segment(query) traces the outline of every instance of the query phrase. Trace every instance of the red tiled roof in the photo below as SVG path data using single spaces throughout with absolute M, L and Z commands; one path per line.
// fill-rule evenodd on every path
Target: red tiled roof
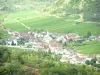
M 21 37 L 29 39 L 32 38 L 32 35 L 25 32 L 21 32 L 19 33 Z

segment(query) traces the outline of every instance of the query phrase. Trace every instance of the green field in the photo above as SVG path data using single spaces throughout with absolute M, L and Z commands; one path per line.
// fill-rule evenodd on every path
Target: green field
M 16 22 L 16 18 L 18 20 L 27 26 L 31 28 L 31 30 L 36 30 L 34 29 L 41 30 L 48 30 L 52 32 L 58 32 L 63 33 L 72 32 L 77 33 L 81 35 L 86 35 L 89 30 L 92 34 L 97 35 L 99 35 L 100 33 L 100 24 L 96 23 L 89 23 L 83 22 L 76 25 L 74 25 L 76 22 L 72 20 L 73 21 L 69 21 L 66 19 L 62 18 L 58 18 L 51 16 L 46 16 L 38 14 L 31 10 L 27 11 L 25 11 L 14 13 L 8 14 L 8 18 L 7 19 L 4 23 L 4 26 L 11 29 L 18 31 L 27 31 L 27 28 L 23 27 L 20 23 Z
M 80 53 L 89 54 L 100 54 L 100 41 L 96 41 L 92 42 L 86 43 L 86 45 L 78 47 Z

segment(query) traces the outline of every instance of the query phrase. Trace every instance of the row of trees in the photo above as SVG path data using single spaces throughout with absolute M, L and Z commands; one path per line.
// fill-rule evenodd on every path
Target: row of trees
M 87 59 L 85 63 L 88 65 L 91 65 L 95 67 L 100 68 L 100 64 L 95 63 L 97 62 L 97 58 L 92 58 L 94 59 L 88 60 Z M 99 60 L 99 59 L 98 58 L 98 60 Z

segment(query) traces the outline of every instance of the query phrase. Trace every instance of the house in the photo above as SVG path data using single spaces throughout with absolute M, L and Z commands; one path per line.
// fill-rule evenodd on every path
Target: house
M 38 43 L 34 42 L 32 48 L 39 49 L 41 45 L 41 43 Z
M 18 32 L 14 32 L 14 36 L 17 37 L 21 36 L 20 35 Z
M 19 32 L 19 37 L 27 39 L 32 39 L 30 38 L 35 37 L 31 34 L 26 33 L 28 32 Z
M 85 64 L 86 58 L 82 57 L 76 57 L 77 64 Z
M 62 50 L 63 54 L 70 55 L 71 54 L 68 50 L 64 49 L 63 48 L 63 52 Z
M 12 45 L 16 45 L 17 47 L 18 43 L 16 38 L 10 38 L 12 39 L 8 39 L 6 42 L 6 44 L 11 46 Z
M 9 35 L 10 34 L 14 34 L 10 31 L 7 31 Z
M 86 58 L 75 56 L 70 59 L 69 60 L 70 63 L 73 64 L 85 64 L 85 60 Z
M 10 30 L 7 29 L 8 34 L 10 34 L 14 35 L 14 32 L 16 31 Z
M 11 46 L 12 44 L 12 40 L 10 39 L 9 38 L 6 42 L 6 44 Z
M 44 42 L 48 43 L 53 40 L 49 35 L 45 35 L 43 38 Z
M 59 36 L 61 37 L 57 37 L 56 40 L 56 41 L 60 42 L 60 40 L 63 44 L 67 41 L 65 37 L 63 36 Z
M 81 58 L 87 58 L 87 56 L 79 53 L 76 53 L 77 56 Z
M 48 43 L 53 40 L 52 37 L 51 37 L 49 32 L 47 30 L 46 35 L 45 34 L 43 38 L 44 42 Z
M 73 39 L 71 40 L 79 39 L 81 37 L 77 34 L 73 33 L 68 33 L 70 34 L 67 34 L 63 37 L 67 40 Z
M 93 41 L 97 39 L 96 36 L 90 36 L 88 39 Z
M 17 47 L 18 43 L 16 38 L 15 38 L 12 39 L 12 44 L 16 45 Z
M 68 60 L 66 56 L 67 55 L 62 55 L 60 61 L 63 62 L 68 62 Z
M 100 36 L 99 36 L 97 38 L 100 42 Z
M 60 49 L 61 46 L 60 43 L 54 40 L 53 40 L 49 42 L 49 48 L 52 50 L 53 49 L 57 50 Z

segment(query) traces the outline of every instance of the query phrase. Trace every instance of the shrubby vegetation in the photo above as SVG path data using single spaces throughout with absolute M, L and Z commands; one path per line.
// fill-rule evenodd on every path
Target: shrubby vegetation
M 97 60 L 97 58 L 94 58 L 89 61 L 90 60 L 86 60 L 85 64 L 86 62 L 87 65 L 91 65 L 95 67 L 100 68 L 100 64 L 96 64 Z
M 6 30 L 5 32 L 4 30 L 0 28 L 0 45 L 6 45 L 6 41 L 4 41 L 10 37 L 12 36 L 8 34 Z
M 67 63 L 63 63 L 59 62 L 59 58 L 58 58 L 59 56 L 51 54 L 51 52 L 47 52 L 49 53 L 45 52 L 38 51 L 28 50 L 23 50 L 19 49 L 11 48 L 0 47 L 0 75 L 99 75 L 100 73 L 99 69 L 97 70 L 96 70 L 92 67 L 84 65 L 76 65 Z
M 99 2 L 100 4 L 100 0 L 85 0 L 84 7 L 84 19 L 90 21 L 99 21 L 100 17 L 100 8 L 99 8 L 100 6 Z
M 99 21 L 100 17 L 100 7 L 99 9 L 100 5 L 100 0 L 27 0 L 29 1 L 25 0 L 1 0 L 0 3 L 1 8 L 0 9 L 2 11 L 13 12 L 21 10 L 33 9 L 31 10 L 37 9 L 39 8 L 43 10 L 44 12 L 42 13 L 46 12 L 52 14 L 56 14 L 57 16 L 64 17 L 68 17 L 74 14 L 74 17 L 76 13 L 78 15 L 78 19 L 80 14 L 83 15 L 84 20 L 89 21 Z M 41 6 L 43 8 L 40 8 Z
M 34 10 L 34 9 L 42 7 L 45 5 L 48 5 L 48 3 L 51 4 L 48 2 L 53 2 L 53 0 L 0 0 L 0 8 L 1 6 L 0 10 L 2 11 L 13 12 L 25 10 L 30 9 Z
M 83 15 L 84 20 L 87 21 L 99 21 L 100 17 L 100 7 L 99 9 L 100 5 L 99 2 L 100 4 L 100 0 L 56 0 L 55 3 L 52 4 L 52 6 L 48 6 L 50 7 L 44 9 L 44 11 L 45 11 L 51 14 L 56 14 L 57 16 L 64 17 L 69 17 L 71 15 L 75 14 L 80 15 L 80 13 L 82 17 Z

